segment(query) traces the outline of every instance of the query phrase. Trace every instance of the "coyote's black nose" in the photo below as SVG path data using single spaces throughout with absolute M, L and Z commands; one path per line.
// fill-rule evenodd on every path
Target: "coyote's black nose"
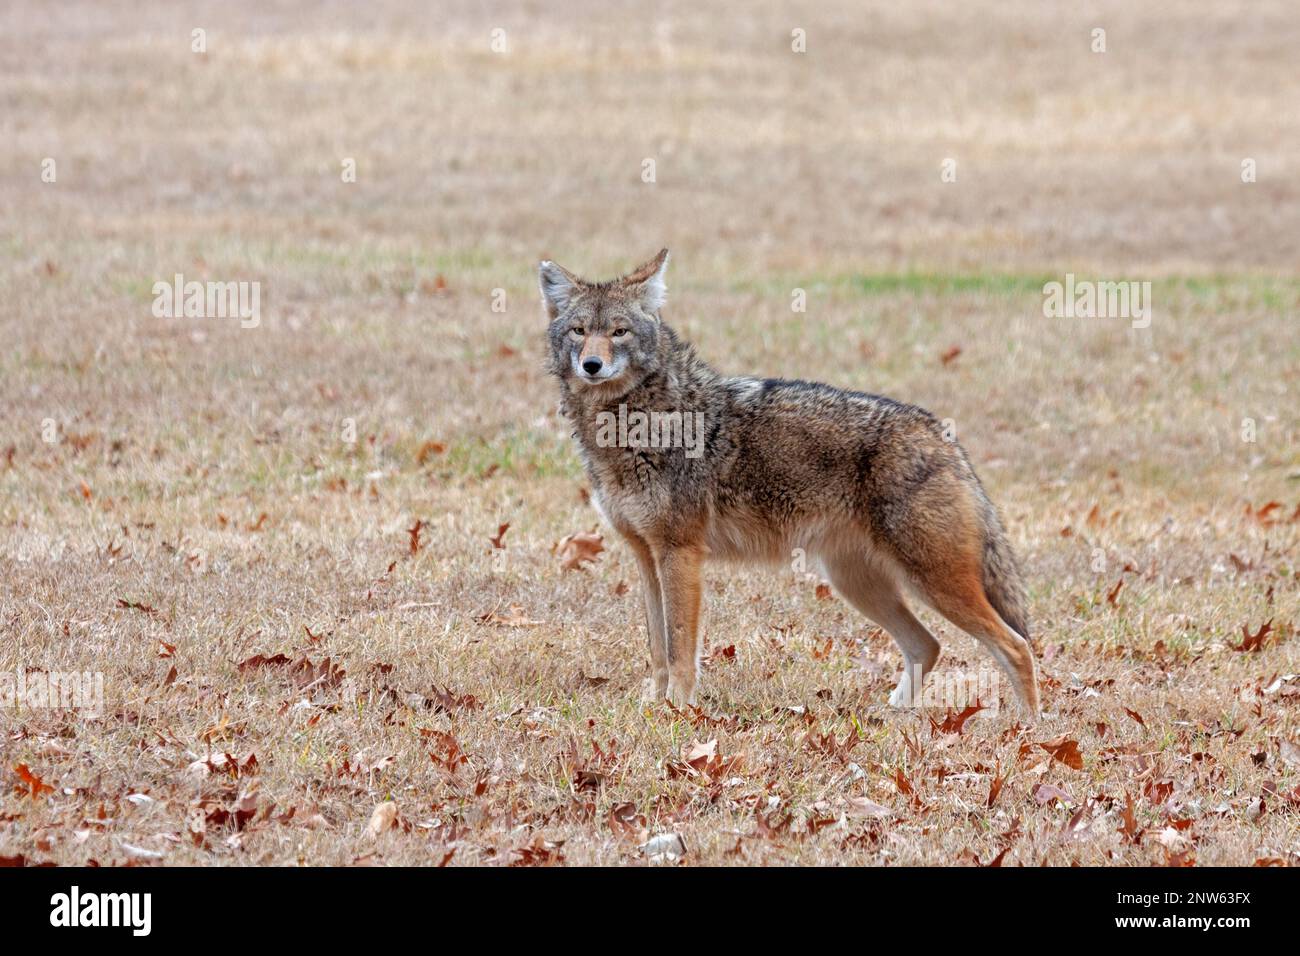
M 582 369 L 589 375 L 595 375 L 602 369 L 602 361 L 598 358 L 594 357 L 590 357 L 582 361 Z

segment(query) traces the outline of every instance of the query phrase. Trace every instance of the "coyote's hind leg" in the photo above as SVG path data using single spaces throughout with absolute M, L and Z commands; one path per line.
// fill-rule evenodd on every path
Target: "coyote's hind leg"
M 904 659 L 903 675 L 889 699 L 892 707 L 911 707 L 918 701 L 925 676 L 932 669 L 940 654 L 940 643 L 909 610 L 893 578 L 868 560 L 856 555 L 839 557 L 825 561 L 832 584 L 850 604 L 889 633 L 901 651 Z
M 973 564 L 964 573 L 954 570 L 949 573 L 933 574 L 918 582 L 926 600 L 938 611 L 955 625 L 974 637 L 989 651 L 1009 678 L 1018 699 L 1031 717 L 1037 717 L 1041 714 L 1034 657 L 1028 641 L 1005 622 L 989 602 L 981 581 L 978 566 Z

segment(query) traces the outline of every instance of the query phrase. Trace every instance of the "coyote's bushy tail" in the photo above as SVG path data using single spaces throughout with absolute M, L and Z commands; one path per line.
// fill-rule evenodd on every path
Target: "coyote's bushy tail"
M 984 538 L 982 583 L 989 602 L 1008 625 L 1029 641 L 1030 634 L 1024 583 L 1017 561 L 995 509 L 991 504 L 986 506 Z

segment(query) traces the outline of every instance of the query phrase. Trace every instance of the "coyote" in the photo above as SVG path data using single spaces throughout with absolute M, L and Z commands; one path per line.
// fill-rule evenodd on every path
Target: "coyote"
M 1039 699 L 1022 578 L 999 517 L 964 452 L 928 411 L 891 399 L 810 382 L 723 376 L 703 361 L 662 319 L 668 250 L 621 279 L 589 283 L 551 261 L 540 262 L 539 281 L 549 327 L 549 371 L 559 380 L 562 413 L 571 420 L 598 509 L 632 548 L 644 587 L 651 667 L 648 695 L 680 706 L 697 702 L 701 565 L 707 557 L 780 563 L 802 548 L 848 602 L 892 635 L 904 656 L 904 671 L 889 703 L 908 707 L 940 655 L 940 644 L 909 609 L 903 594 L 908 590 L 984 645 L 1007 675 L 1028 713 L 1039 714 Z M 697 455 L 625 426 L 630 420 L 643 424 L 657 414 L 661 421 L 700 421 Z

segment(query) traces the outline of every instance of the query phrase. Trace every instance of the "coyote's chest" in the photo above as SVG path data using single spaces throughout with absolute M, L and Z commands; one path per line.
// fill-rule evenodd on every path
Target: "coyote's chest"
M 648 535 L 670 518 L 672 510 L 672 498 L 662 463 L 655 461 L 651 453 L 632 449 L 598 449 L 595 454 L 584 448 L 587 472 L 592 484 L 592 499 L 605 520 L 620 531 Z

